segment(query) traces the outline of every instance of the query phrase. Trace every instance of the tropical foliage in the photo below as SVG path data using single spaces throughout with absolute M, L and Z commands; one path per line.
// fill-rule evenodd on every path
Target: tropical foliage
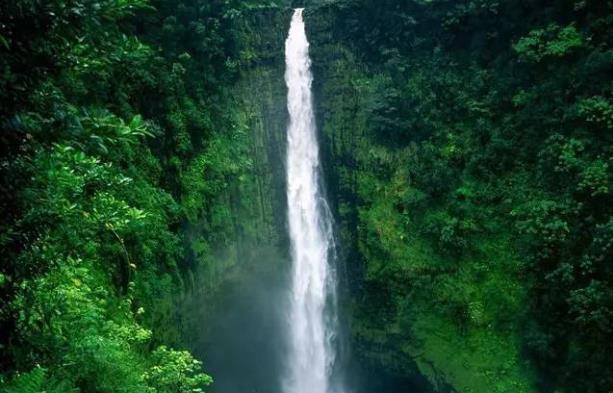
M 354 346 L 370 365 L 399 377 L 409 377 L 417 368 L 436 384 L 447 383 L 460 392 L 605 392 L 613 389 L 608 357 L 610 353 L 613 275 L 608 263 L 611 259 L 611 93 L 611 4 L 606 2 L 480 1 L 383 1 L 351 0 L 318 4 L 308 14 L 323 131 L 327 143 L 328 171 L 340 217 L 344 244 L 352 247 L 347 254 L 353 314 L 352 325 Z

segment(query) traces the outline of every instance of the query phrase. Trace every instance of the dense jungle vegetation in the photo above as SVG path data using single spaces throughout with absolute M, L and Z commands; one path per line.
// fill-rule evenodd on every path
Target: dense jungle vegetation
M 245 112 L 239 112 L 229 89 L 239 76 L 239 68 L 257 60 L 248 49 L 258 35 L 249 31 L 250 14 L 266 14 L 267 6 L 242 1 L 88 0 L 19 0 L 0 3 L 0 54 L 1 194 L 0 242 L 2 249 L 0 335 L 0 390 L 8 392 L 199 392 L 212 380 L 202 371 L 201 363 L 186 351 L 185 313 L 181 309 L 187 294 L 215 279 L 214 270 L 223 270 L 210 262 L 214 245 L 225 246 L 236 231 L 248 230 L 235 217 L 247 214 L 240 204 L 253 204 L 257 190 L 241 178 L 255 170 Z M 247 195 L 244 203 L 235 194 Z
M 613 66 L 613 3 L 606 1 L 368 1 L 335 1 L 317 8 L 307 17 L 318 87 L 319 118 L 327 148 L 330 192 L 336 199 L 350 280 L 352 342 L 360 357 L 401 377 L 419 371 L 436 384 L 448 384 L 460 392 L 613 392 L 610 355 L 613 341 L 613 232 L 611 188 L 613 106 L 611 102 Z
M 429 391 L 481 392 L 613 393 L 613 264 L 612 172 L 613 106 L 613 2 L 606 0 L 330 0 L 306 2 L 306 21 L 315 75 L 315 96 L 328 192 L 337 220 L 342 260 L 342 296 L 355 370 L 353 389 L 367 379 L 372 392 L 407 392 L 416 379 L 427 379 Z M 16 0 L 0 2 L 0 303 L 0 392 L 199 392 L 214 388 L 198 343 L 208 332 L 192 314 L 208 312 L 225 282 L 254 274 L 265 245 L 286 255 L 283 170 L 284 134 L 283 42 L 291 16 L 290 1 L 190 0 Z M 376 384 L 383 375 L 390 385 Z

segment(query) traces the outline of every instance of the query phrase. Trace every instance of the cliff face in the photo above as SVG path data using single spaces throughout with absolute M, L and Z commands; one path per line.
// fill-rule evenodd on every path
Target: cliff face
M 607 328 L 584 316 L 610 314 L 612 306 L 598 301 L 610 295 L 611 274 L 602 258 L 610 254 L 608 236 L 611 212 L 609 208 L 611 170 L 602 158 L 610 155 L 611 138 L 602 133 L 608 126 L 597 113 L 610 110 L 611 81 L 607 75 L 611 24 L 601 3 L 493 2 L 351 1 L 325 2 L 308 10 L 307 19 L 315 71 L 317 112 L 325 154 L 329 191 L 335 205 L 345 257 L 350 331 L 355 357 L 369 369 L 379 369 L 401 380 L 402 387 L 415 372 L 427 377 L 436 391 L 449 384 L 457 392 L 604 391 L 613 385 L 607 369 Z M 598 166 L 602 176 L 592 176 Z
M 377 52 L 357 24 L 367 11 L 339 3 L 313 8 L 307 14 L 315 72 L 317 116 L 324 150 L 329 191 L 335 208 L 343 250 L 346 291 L 345 304 L 350 313 L 349 328 L 354 357 L 361 367 L 360 375 L 376 375 L 380 381 L 370 388 L 404 392 L 419 390 L 474 392 L 508 391 L 533 392 L 532 375 L 525 370 L 517 335 L 526 289 L 520 278 L 519 258 L 501 217 L 491 214 L 476 218 L 470 212 L 475 183 L 452 180 L 452 176 L 462 176 L 456 161 L 458 128 L 471 126 L 475 118 L 458 119 L 455 125 L 441 106 L 455 94 L 446 83 L 461 83 L 462 72 L 447 62 L 465 62 L 461 55 L 452 54 L 439 65 L 431 49 L 417 49 L 402 57 L 393 48 L 374 58 L 370 50 Z M 455 196 L 441 198 L 450 187 L 456 187 Z M 431 155 L 434 150 L 449 155 L 442 160 Z M 389 28 L 383 20 L 380 31 Z
M 215 196 L 215 204 L 209 216 L 213 222 L 216 216 L 222 220 L 229 220 L 232 224 L 222 226 L 231 230 L 211 245 L 212 269 L 203 275 L 213 284 L 224 275 L 226 270 L 253 261 L 253 252 L 263 246 L 284 249 L 286 245 L 285 214 L 285 129 L 287 120 L 286 99 L 286 90 L 283 78 L 284 69 L 283 46 L 285 33 L 278 28 L 289 23 L 289 14 L 287 10 L 275 7 L 246 11 L 236 21 L 235 30 L 240 44 L 239 76 L 227 94 L 232 108 L 228 111 L 233 114 L 232 129 L 222 131 L 210 145 L 209 152 L 214 159 L 224 160 L 229 163 L 230 170 L 222 176 L 223 186 L 221 192 Z M 210 233 L 210 228 L 203 227 L 197 223 L 193 227 Z M 219 151 L 218 146 L 230 146 L 227 151 Z
M 237 127 L 219 134 L 220 144 L 211 143 L 211 155 L 229 162 L 234 169 L 223 176 L 224 187 L 216 197 L 207 220 L 190 224 L 191 249 L 198 249 L 199 236 L 209 244 L 198 257 L 203 259 L 197 290 L 184 305 L 189 337 L 185 339 L 198 355 L 206 359 L 207 370 L 216 377 L 213 392 L 256 391 L 277 391 L 283 364 L 282 334 L 285 328 L 282 314 L 287 270 L 289 266 L 286 222 L 285 155 L 287 116 L 284 55 L 285 27 L 289 25 L 292 10 L 275 7 L 259 7 L 235 19 L 235 29 L 240 47 L 239 75 L 228 94 Z M 217 146 L 232 146 L 229 151 L 216 151 Z M 226 228 L 221 233 L 217 228 Z

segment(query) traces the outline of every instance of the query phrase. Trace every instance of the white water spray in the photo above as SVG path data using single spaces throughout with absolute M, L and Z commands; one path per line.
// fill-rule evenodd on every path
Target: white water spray
M 340 393 L 341 388 L 333 386 L 332 377 L 335 360 L 335 338 L 338 328 L 335 299 L 336 281 L 331 264 L 334 244 L 332 229 L 332 218 L 319 186 L 319 153 L 311 94 L 312 74 L 302 9 L 295 9 L 285 47 L 286 55 L 286 71 L 285 78 L 288 90 L 288 109 L 290 117 L 287 140 L 287 187 L 289 231 L 293 266 L 291 294 L 289 302 L 289 349 L 286 374 L 283 383 L 284 393 Z

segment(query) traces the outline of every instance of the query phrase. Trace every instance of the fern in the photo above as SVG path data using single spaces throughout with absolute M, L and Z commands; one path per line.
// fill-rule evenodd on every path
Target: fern
M 45 388 L 46 376 L 46 369 L 38 366 L 28 372 L 16 375 L 12 382 L 9 386 L 0 388 L 0 392 L 5 393 L 37 393 L 46 392 Z

